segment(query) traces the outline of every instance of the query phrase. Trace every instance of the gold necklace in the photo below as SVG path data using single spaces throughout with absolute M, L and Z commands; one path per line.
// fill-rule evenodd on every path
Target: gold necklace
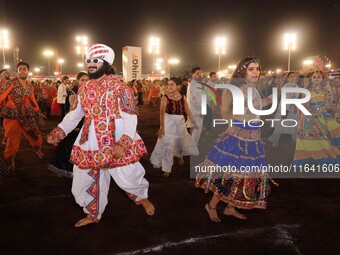
M 171 97 L 177 98 L 180 94 L 180 93 L 175 94 L 177 95 L 173 95 L 172 93 Z

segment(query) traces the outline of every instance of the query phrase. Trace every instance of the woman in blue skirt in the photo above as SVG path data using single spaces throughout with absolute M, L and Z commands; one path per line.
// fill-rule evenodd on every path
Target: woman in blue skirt
M 266 166 L 266 160 L 263 145 L 260 137 L 261 133 L 261 122 L 258 117 L 250 111 L 247 104 L 250 93 L 252 93 L 252 102 L 255 109 L 259 110 L 267 105 L 271 104 L 271 96 L 263 100 L 255 87 L 259 79 L 261 68 L 259 60 L 254 57 L 246 57 L 240 61 L 232 76 L 230 83 L 242 90 L 244 97 L 245 110 L 243 115 L 232 115 L 233 105 L 232 95 L 229 90 L 224 90 L 223 93 L 222 113 L 224 118 L 228 120 L 229 125 L 225 133 L 222 134 L 219 140 L 210 152 L 205 160 L 195 170 L 199 169 L 196 179 L 196 187 L 201 187 L 207 192 L 211 191 L 214 193 L 212 198 L 205 206 L 210 218 L 214 222 L 221 222 L 216 209 L 217 205 L 221 200 L 227 204 L 224 210 L 223 214 L 245 220 L 246 216 L 238 212 L 235 208 L 248 209 L 255 209 L 253 208 L 265 209 L 270 188 L 270 182 L 273 182 L 264 170 Z

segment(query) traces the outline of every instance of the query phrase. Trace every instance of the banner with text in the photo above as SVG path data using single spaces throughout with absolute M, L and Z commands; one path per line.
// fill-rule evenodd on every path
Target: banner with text
M 142 56 L 141 47 L 124 46 L 123 49 L 122 63 L 123 65 L 123 79 L 125 83 L 134 79 L 141 79 L 142 69 Z

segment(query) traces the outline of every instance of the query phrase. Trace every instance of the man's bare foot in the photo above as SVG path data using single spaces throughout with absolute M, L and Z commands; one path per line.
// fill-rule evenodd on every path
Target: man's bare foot
M 212 222 L 221 222 L 221 221 L 218 216 L 216 209 L 217 208 L 213 208 L 210 206 L 210 202 L 206 204 L 205 207 L 206 211 L 207 211 Z
M 144 199 L 142 203 L 142 207 L 143 206 L 145 210 L 148 215 L 153 216 L 155 212 L 155 208 L 151 202 L 147 199 Z
M 80 227 L 85 226 L 92 223 L 98 223 L 98 221 L 93 220 L 87 217 L 84 218 L 78 221 L 75 225 L 75 227 Z
M 230 207 L 226 206 L 224 210 L 223 214 L 229 216 L 233 216 L 239 219 L 246 220 L 247 218 L 246 216 L 242 214 L 237 211 L 236 210 L 234 207 Z
M 184 165 L 184 159 L 182 158 L 180 158 L 178 162 L 180 166 L 181 165 Z
M 163 177 L 169 177 L 170 175 L 170 173 L 168 172 L 164 172 L 163 175 Z

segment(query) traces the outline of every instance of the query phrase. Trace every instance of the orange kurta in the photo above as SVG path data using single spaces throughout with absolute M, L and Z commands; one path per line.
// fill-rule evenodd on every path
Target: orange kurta
M 160 98 L 160 89 L 159 85 L 154 85 L 150 90 L 149 96 L 148 97 L 149 103 L 151 106 L 151 104 L 155 107 Z
M 26 137 L 35 151 L 40 150 L 42 143 L 42 139 L 38 131 L 36 121 L 45 117 L 41 112 L 34 96 L 34 90 L 29 81 L 25 81 L 17 77 L 12 80 L 0 84 L 0 102 L 5 102 L 0 114 L 4 119 L 5 136 L 7 137 L 7 141 L 4 156 L 7 159 L 15 155 L 19 149 L 20 143 L 20 138 L 22 133 Z M 22 85 L 26 83 L 26 86 Z

